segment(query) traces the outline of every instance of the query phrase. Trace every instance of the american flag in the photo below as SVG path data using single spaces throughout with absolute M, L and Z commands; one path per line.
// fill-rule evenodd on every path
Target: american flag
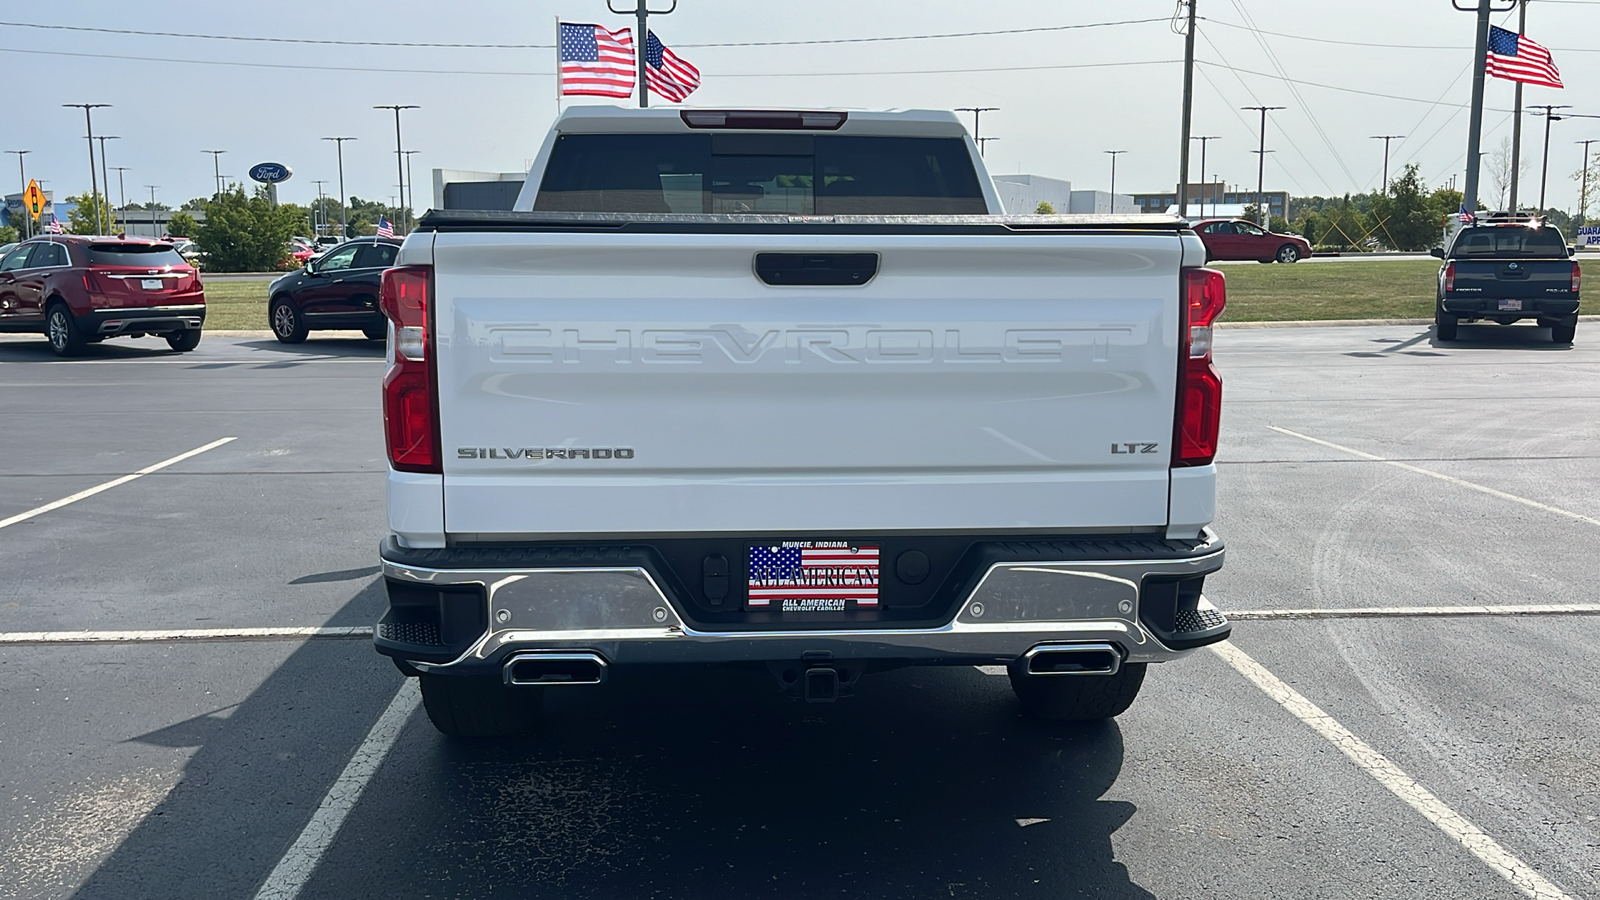
M 394 230 L 392 225 L 385 216 L 380 216 L 380 220 L 376 229 L 376 237 L 391 238 L 394 236 Z
M 845 608 L 852 599 L 858 607 L 875 608 L 879 601 L 879 547 L 821 542 L 787 542 L 782 545 L 751 547 L 749 553 L 749 607 L 766 609 L 776 600 L 783 609 L 807 609 L 814 611 Z
M 1475 221 L 1475 216 L 1470 212 L 1466 210 L 1463 203 L 1459 208 L 1458 216 L 1460 223 L 1470 223 Z
M 645 54 L 647 87 L 673 103 L 682 103 L 700 84 L 700 73 L 698 69 L 676 55 L 661 42 L 652 31 L 648 34 Z
M 559 75 L 562 95 L 589 95 L 627 98 L 631 96 L 637 81 L 637 73 L 631 29 L 612 32 L 598 25 L 561 23 L 559 31 Z
M 1524 36 L 1497 26 L 1491 26 L 1486 63 L 1486 73 L 1509 80 L 1557 88 L 1564 87 L 1549 50 Z
M 65 229 L 57 216 L 52 213 L 51 219 L 51 223 L 49 227 L 49 233 L 56 234 L 61 234 L 65 233 Z

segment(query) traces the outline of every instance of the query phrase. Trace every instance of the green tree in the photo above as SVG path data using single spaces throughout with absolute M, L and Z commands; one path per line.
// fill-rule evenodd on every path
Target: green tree
M 199 225 L 192 215 L 183 211 L 178 211 L 171 216 L 168 222 L 166 232 L 173 237 L 194 237 L 198 231 Z
M 1424 250 L 1437 244 L 1440 234 L 1441 211 L 1437 209 L 1421 178 L 1419 166 L 1413 163 L 1406 166 L 1401 174 L 1390 182 L 1389 192 L 1374 199 L 1372 211 L 1378 239 L 1391 249 L 1407 251 Z
M 109 231 L 112 223 L 112 209 L 105 195 L 97 194 L 92 198 L 86 193 L 66 198 L 66 202 L 76 204 L 75 208 L 69 213 L 67 227 L 74 234 L 89 235 L 97 233 L 95 210 L 97 204 L 100 210 L 100 223 L 102 231 Z
M 20 239 L 20 235 L 18 229 L 9 225 L 4 226 L 0 226 L 0 244 L 13 243 Z
M 283 266 L 288 258 L 288 241 L 299 229 L 304 214 L 292 206 L 273 207 L 263 186 L 247 197 L 241 186 L 220 194 L 205 205 L 206 221 L 195 230 L 195 240 L 206 255 L 207 270 L 220 272 L 271 271 Z
M 1052 215 L 1057 212 L 1051 203 L 1047 201 L 1041 200 L 1038 204 L 1035 210 L 1035 214 L 1046 215 Z

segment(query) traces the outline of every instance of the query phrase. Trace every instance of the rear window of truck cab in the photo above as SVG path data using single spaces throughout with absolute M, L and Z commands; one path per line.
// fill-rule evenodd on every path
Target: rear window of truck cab
M 1456 237 L 1451 253 L 1453 257 L 1467 258 L 1476 257 L 1494 258 L 1505 257 L 1566 259 L 1568 255 L 1565 240 L 1559 229 L 1551 227 L 1492 225 L 1467 228 Z
M 535 203 L 535 211 L 634 213 L 810 215 L 927 215 L 982 214 L 987 211 L 974 167 L 963 139 L 760 133 L 715 133 L 709 134 L 563 134 L 555 141 Z
M 86 251 L 89 265 L 113 265 L 145 267 L 164 266 L 187 266 L 187 262 L 171 244 L 119 243 L 91 243 Z

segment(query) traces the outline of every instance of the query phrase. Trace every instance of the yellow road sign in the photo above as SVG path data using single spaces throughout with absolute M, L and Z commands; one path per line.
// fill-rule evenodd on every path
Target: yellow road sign
M 44 192 L 40 189 L 36 180 L 31 180 L 24 193 L 23 201 L 25 206 L 37 222 L 40 218 L 46 202 Z

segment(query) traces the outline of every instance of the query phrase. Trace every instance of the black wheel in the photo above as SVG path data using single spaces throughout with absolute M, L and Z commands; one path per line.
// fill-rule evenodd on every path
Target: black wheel
M 387 338 L 387 323 L 380 323 L 382 324 L 368 325 L 362 329 L 364 335 L 368 340 L 377 341 L 385 341 Z
M 87 342 L 78 329 L 65 303 L 58 301 L 51 304 L 47 313 L 47 336 L 52 350 L 56 355 L 64 357 L 75 356 L 82 352 Z
M 1109 719 L 1127 710 L 1136 698 L 1145 676 L 1146 664 L 1124 664 L 1116 675 L 1029 675 L 1013 664 L 1009 671 L 1012 687 L 1026 715 L 1032 718 L 1056 721 L 1083 721 Z
M 1458 317 L 1440 310 L 1436 310 L 1435 320 L 1436 334 L 1436 339 L 1442 341 L 1453 341 L 1457 339 Z
M 304 318 L 286 297 L 277 297 L 271 302 L 269 314 L 269 322 L 275 337 L 281 342 L 287 344 L 297 344 L 305 341 L 309 330 L 305 323 Z
M 171 349 L 177 352 L 187 352 L 196 349 L 200 342 L 203 332 L 199 329 L 187 329 L 183 331 L 166 334 L 165 339 Z
M 1279 248 L 1276 255 L 1276 260 L 1280 263 L 1291 264 L 1297 262 L 1301 255 L 1297 246 L 1287 244 Z
M 1574 342 L 1577 323 L 1577 318 L 1575 314 L 1557 324 L 1551 326 L 1551 335 L 1553 343 L 1568 344 Z
M 497 676 L 450 676 L 422 674 L 419 678 L 424 707 L 431 722 L 440 733 L 455 738 L 482 738 L 503 737 L 526 733 L 535 725 L 543 698 L 543 688 L 536 686 L 509 687 Z

